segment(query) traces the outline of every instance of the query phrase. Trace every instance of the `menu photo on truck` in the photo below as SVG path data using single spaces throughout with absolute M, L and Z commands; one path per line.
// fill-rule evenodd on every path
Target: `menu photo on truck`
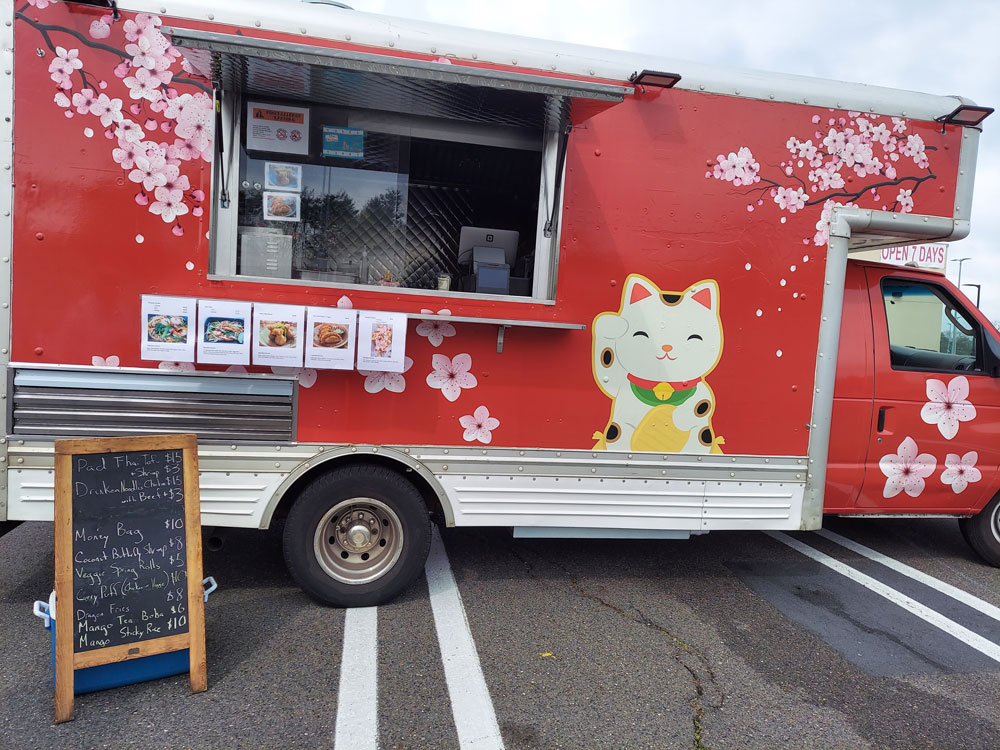
M 369 311 L 358 311 L 357 370 L 394 372 L 403 373 L 407 324 L 407 317 L 405 313 L 396 313 Z
M 303 343 L 305 308 L 301 306 L 259 303 L 253 305 L 253 341 L 252 345 L 253 365 L 302 367 L 303 363 Z
M 354 368 L 356 338 L 357 334 L 357 311 L 351 309 L 316 307 L 307 307 L 307 334 L 305 344 L 305 366 L 320 369 L 341 369 L 350 370 Z
M 141 299 L 141 334 L 140 357 L 144 360 L 195 362 L 195 337 L 194 330 L 197 300 L 189 298 L 143 295 Z
M 210 364 L 245 365 L 250 364 L 251 322 L 252 303 L 236 301 L 203 299 L 198 301 L 198 323 L 197 356 L 198 362 Z

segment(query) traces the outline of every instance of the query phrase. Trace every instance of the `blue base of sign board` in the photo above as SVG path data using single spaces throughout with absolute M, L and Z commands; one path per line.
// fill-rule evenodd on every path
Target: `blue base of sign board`
M 188 672 L 190 667 L 189 649 L 176 651 L 75 670 L 74 675 L 74 694 L 80 694 L 108 689 Z M 51 636 L 53 685 L 55 681 L 55 633 L 54 622 L 45 625 Z
M 74 694 L 80 694 L 98 691 L 185 673 L 190 670 L 189 648 L 165 653 L 75 670 L 74 675 Z M 50 633 L 53 686 L 55 682 L 55 591 L 50 596 L 48 603 L 39 601 L 34 602 L 34 614 L 43 619 L 44 627 Z M 204 600 L 218 587 L 213 577 L 209 577 L 203 580 Z

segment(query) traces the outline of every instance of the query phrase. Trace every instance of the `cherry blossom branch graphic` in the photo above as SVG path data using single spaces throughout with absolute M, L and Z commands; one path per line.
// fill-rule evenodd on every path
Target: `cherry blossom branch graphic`
M 195 217 L 203 216 L 204 191 L 192 189 L 184 164 L 212 161 L 214 106 L 210 85 L 176 74 L 185 71 L 199 74 L 159 30 L 160 18 L 141 13 L 123 23 L 124 50 L 96 40 L 109 38 L 117 21 L 110 13 L 93 21 L 89 29 L 90 39 L 73 29 L 32 19 L 23 12 L 31 5 L 40 11 L 48 6 L 51 0 L 31 0 L 14 16 L 37 30 L 53 55 L 47 69 L 56 87 L 54 102 L 68 119 L 78 116 L 98 118 L 107 139 L 117 142 L 110 155 L 140 189 L 134 200 L 151 214 L 160 217 L 176 237 L 185 234 L 180 218 L 189 213 Z M 78 47 L 66 48 L 53 42 L 54 34 L 64 34 L 82 43 L 83 49 L 112 54 L 121 61 L 114 69 L 114 77 L 122 80 L 133 103 L 107 95 L 108 80 L 98 79 L 95 87 L 93 69 L 88 75 Z M 175 87 L 179 82 L 196 88 L 196 93 L 181 93 Z M 82 87 L 74 89 L 74 74 L 79 74 Z M 172 133 L 173 142 L 158 139 Z M 90 138 L 94 131 L 86 127 L 84 134 Z M 128 119 L 126 112 L 137 119 Z
M 774 169 L 779 174 L 766 177 L 760 174 L 761 166 L 748 146 L 742 146 L 736 151 L 718 155 L 704 176 L 747 188 L 741 193 L 752 198 L 746 209 L 751 212 L 764 205 L 764 196 L 769 194 L 780 211 L 793 214 L 808 207 L 823 205 L 812 242 L 819 247 L 828 241 L 831 211 L 836 206 L 854 206 L 867 196 L 883 210 L 909 214 L 914 208 L 914 195 L 923 183 L 938 178 L 930 169 L 928 153 L 937 149 L 926 145 L 920 135 L 908 132 L 908 121 L 904 118 L 863 115 L 858 112 L 848 112 L 849 117 L 829 117 L 826 123 L 827 135 L 823 135 L 820 115 L 813 115 L 811 122 L 815 127 L 812 138 L 803 140 L 793 135 L 786 140 L 785 147 L 792 156 Z M 892 203 L 882 202 L 881 189 L 899 187 Z M 855 190 L 848 189 L 847 182 L 861 179 L 861 186 Z M 917 174 L 902 174 L 911 169 L 920 170 Z M 864 182 L 879 177 L 883 180 Z

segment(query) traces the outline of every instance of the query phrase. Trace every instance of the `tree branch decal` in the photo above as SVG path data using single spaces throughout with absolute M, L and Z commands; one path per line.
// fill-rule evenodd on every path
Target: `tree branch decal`
M 205 192 L 192 189 L 188 167 L 211 161 L 213 150 L 214 105 L 210 84 L 177 74 L 186 72 L 195 77 L 200 74 L 159 30 L 161 19 L 145 13 L 120 23 L 109 13 L 94 20 L 89 27 L 89 38 L 73 28 L 41 22 L 25 14 L 30 5 L 39 11 L 49 6 L 51 0 L 28 0 L 28 4 L 15 13 L 15 18 L 36 29 L 52 54 L 47 68 L 56 89 L 53 100 L 67 118 L 80 117 L 98 119 L 107 139 L 114 142 L 109 156 L 126 172 L 128 180 L 137 185 L 136 204 L 161 219 L 174 236 L 183 236 L 182 216 L 202 217 Z M 128 99 L 110 96 L 106 93 L 112 80 L 104 80 L 94 70 L 109 70 L 116 60 L 112 75 L 127 89 Z M 96 56 L 113 55 L 112 61 L 91 65 L 80 56 L 81 49 Z M 96 40 L 109 39 L 115 26 L 120 25 L 124 49 Z M 180 93 L 178 83 L 194 88 L 195 93 Z M 57 41 L 69 44 L 80 42 L 82 46 L 64 48 Z M 80 87 L 75 87 L 75 75 L 79 73 Z M 92 128 L 87 128 L 84 135 L 93 136 Z
M 775 174 L 768 177 L 761 176 L 761 166 L 747 145 L 727 154 L 719 154 L 704 176 L 745 188 L 741 194 L 752 198 L 746 209 L 751 212 L 764 206 L 764 196 L 769 194 L 780 211 L 792 214 L 812 206 L 823 206 L 812 242 L 819 247 L 828 241 L 831 210 L 838 206 L 853 206 L 868 194 L 876 204 L 882 202 L 881 190 L 899 188 L 892 203 L 881 203 L 882 210 L 910 213 L 914 207 L 914 195 L 923 183 L 937 178 L 930 168 L 928 153 L 937 149 L 926 145 L 919 134 L 908 133 L 907 119 L 849 112 L 849 117 L 829 117 L 824 125 L 819 115 L 812 116 L 813 137 L 803 140 L 793 135 L 786 140 L 785 147 L 791 156 L 777 167 L 767 165 Z M 848 189 L 844 175 L 852 172 L 861 182 L 856 190 Z M 908 169 L 915 169 L 919 174 L 900 174 Z M 878 176 L 885 179 L 865 182 Z M 819 129 L 826 126 L 826 135 Z

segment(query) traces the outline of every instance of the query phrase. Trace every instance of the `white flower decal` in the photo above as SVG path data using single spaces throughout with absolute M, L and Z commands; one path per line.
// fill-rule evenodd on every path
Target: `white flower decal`
M 941 476 L 941 480 L 945 485 L 950 485 L 954 493 L 958 494 L 964 491 L 969 483 L 978 482 L 982 477 L 980 470 L 975 465 L 978 459 L 978 452 L 971 451 L 962 456 L 951 453 L 947 454 L 945 461 L 946 467 Z
M 481 405 L 475 410 L 473 415 L 466 415 L 459 418 L 460 424 L 465 430 L 462 438 L 468 442 L 478 441 L 485 444 L 492 443 L 492 431 L 499 427 L 500 421 L 490 415 L 486 405 Z
M 966 376 L 957 376 L 951 380 L 946 388 L 943 381 L 932 378 L 927 380 L 926 391 L 929 401 L 921 408 L 921 417 L 924 422 L 937 425 L 943 437 L 950 440 L 956 436 L 960 422 L 970 421 L 976 417 L 976 408 L 967 399 L 969 392 L 969 384 Z
M 929 476 L 936 470 L 936 459 L 930 454 L 918 454 L 918 447 L 914 440 L 908 436 L 900 443 L 897 454 L 888 454 L 882 457 L 879 462 L 880 468 L 887 478 L 883 494 L 885 498 L 891 498 L 903 492 L 912 497 L 920 496 L 925 487 L 924 478 Z
M 406 383 L 402 373 L 358 370 L 359 374 L 366 377 L 364 387 L 367 392 L 374 394 L 384 390 L 395 393 L 402 393 L 405 389 Z M 404 374 L 413 366 L 413 360 L 409 357 L 404 357 Z
M 273 373 L 279 375 L 297 377 L 301 387 L 310 388 L 315 384 L 318 376 L 317 370 L 313 368 L 308 368 L 286 367 L 277 366 L 271 368 Z
M 449 323 L 437 320 L 423 320 L 416 328 L 416 333 L 421 336 L 426 336 L 430 344 L 435 347 L 440 346 L 445 337 L 451 337 L 456 335 L 456 329 Z M 438 310 L 438 315 L 450 315 L 451 311 L 447 309 Z M 432 310 L 426 309 L 422 309 L 421 314 L 434 314 Z
M 248 374 L 246 366 L 240 365 L 231 365 L 226 368 L 225 372 L 229 373 L 240 374 Z
M 434 371 L 427 375 L 426 382 L 430 387 L 440 389 L 447 400 L 454 402 L 461 394 L 462 389 L 470 389 L 476 387 L 478 383 L 474 375 L 470 372 L 472 361 L 471 356 L 466 353 L 456 355 L 453 359 L 441 354 L 434 354 L 432 358 L 432 364 Z
M 163 361 L 158 364 L 158 369 L 172 371 L 193 371 L 196 369 L 194 363 L 186 362 Z
M 111 355 L 105 358 L 96 355 L 92 357 L 92 365 L 96 367 L 106 367 L 115 368 L 120 367 L 120 358 L 116 355 Z
M 339 298 L 337 302 L 337 307 L 343 309 L 352 309 L 353 305 L 352 301 L 346 295 Z

